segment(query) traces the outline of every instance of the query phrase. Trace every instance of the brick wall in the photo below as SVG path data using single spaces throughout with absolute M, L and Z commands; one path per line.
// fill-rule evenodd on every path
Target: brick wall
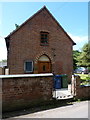
M 0 66 L 0 75 L 2 75 L 2 68 Z
M 52 99 L 52 93 L 53 85 L 53 81 L 52 76 L 48 75 L 48 76 L 43 75 L 45 76 L 27 77 L 20 77 L 2 78 L 2 103 L 3 103 L 2 105 L 3 111 L 9 111 L 16 110 L 24 108 L 31 107 L 35 105 L 37 105 L 41 102 L 46 101 Z
M 90 86 L 84 86 L 82 87 L 77 87 L 76 91 L 77 95 L 76 93 L 76 98 L 86 99 L 90 99 Z
M 75 76 L 75 74 L 72 78 L 72 93 L 76 98 L 81 99 L 90 99 L 90 86 L 80 86 L 80 77 L 79 76 Z
M 0 75 L 3 75 L 4 73 L 4 68 L 0 67 Z

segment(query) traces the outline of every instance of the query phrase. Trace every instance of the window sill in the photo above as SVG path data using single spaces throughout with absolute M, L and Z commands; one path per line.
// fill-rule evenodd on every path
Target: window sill
M 44 46 L 49 46 L 49 44 L 44 44 L 42 43 L 39 45 Z
M 33 71 L 28 72 L 30 71 L 25 71 L 24 74 L 33 74 Z

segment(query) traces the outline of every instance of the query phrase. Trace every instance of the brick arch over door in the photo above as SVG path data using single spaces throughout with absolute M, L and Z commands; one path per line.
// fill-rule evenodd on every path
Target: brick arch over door
M 51 61 L 49 57 L 47 55 L 43 54 L 43 55 L 39 57 L 38 62 L 38 73 L 51 73 L 52 71 L 52 67 L 51 69 L 52 65 L 51 67 Z
M 52 64 L 56 63 L 55 62 L 53 58 L 50 53 L 46 52 L 47 51 L 43 51 L 35 57 L 35 64 L 39 63 L 38 62 L 38 59 L 43 55 L 45 55 L 50 59 Z

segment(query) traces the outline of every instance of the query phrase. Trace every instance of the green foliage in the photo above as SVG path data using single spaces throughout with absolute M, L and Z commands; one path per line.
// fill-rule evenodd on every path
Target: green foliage
M 77 99 L 77 102 L 81 102 L 81 99 Z
M 89 85 L 90 83 L 90 75 L 86 74 L 77 74 L 79 75 L 81 80 L 81 84 L 79 85 Z
M 79 85 L 90 85 L 90 81 L 84 81 Z
M 90 76 L 87 74 L 77 74 L 80 76 L 81 80 L 88 80 L 86 79 Z
M 80 56 L 81 52 L 80 52 L 77 50 L 73 50 L 73 65 L 74 71 L 77 67 L 78 60 L 78 56 Z
M 87 67 L 87 68 L 90 73 L 90 67 Z
M 84 45 L 82 49 L 82 53 L 81 53 L 79 57 L 78 55 L 78 61 L 77 65 L 80 66 L 86 67 L 90 67 L 90 43 L 88 43 Z
M 90 80 L 90 76 L 89 76 L 85 78 L 87 79 L 85 80 Z
M 7 60 L 5 59 L 3 60 L 0 61 L 1 62 L 7 62 Z

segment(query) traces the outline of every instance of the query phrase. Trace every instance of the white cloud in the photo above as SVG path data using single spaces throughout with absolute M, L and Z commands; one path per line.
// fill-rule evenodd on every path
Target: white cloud
M 0 36 L 0 60 L 7 59 L 7 51 L 6 47 L 5 40 L 4 38 Z
M 88 36 L 85 36 L 81 35 L 83 36 L 79 35 L 81 36 L 74 35 L 70 33 L 68 33 L 69 35 L 76 44 L 73 48 L 75 49 L 73 50 L 81 50 L 81 48 L 82 48 L 84 44 L 88 42 Z
M 88 39 L 88 36 L 77 36 L 73 35 L 70 33 L 68 33 L 70 37 L 71 37 L 73 41 L 77 43 L 80 42 L 86 41 L 87 43 Z

